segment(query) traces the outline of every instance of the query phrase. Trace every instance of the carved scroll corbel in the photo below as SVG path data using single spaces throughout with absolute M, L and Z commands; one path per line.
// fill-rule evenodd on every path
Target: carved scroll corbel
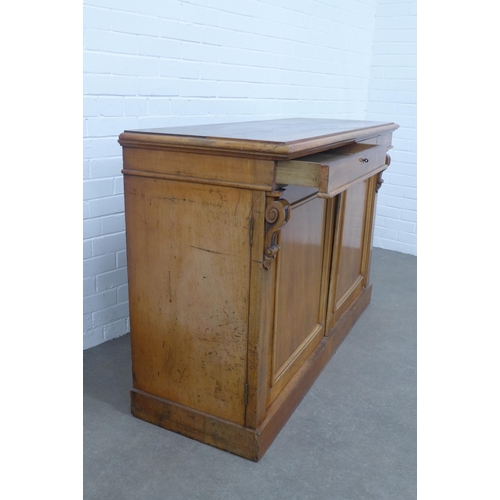
M 288 201 L 283 199 L 274 199 L 268 203 L 265 213 L 266 224 L 265 247 L 263 265 L 265 269 L 269 269 L 270 264 L 272 263 L 279 249 L 279 247 L 276 242 L 277 234 L 285 224 L 289 221 L 291 212 L 291 207 Z
M 384 181 L 382 177 L 382 172 L 379 172 L 377 176 L 376 183 L 375 191 L 377 194 Z
M 376 191 L 377 194 L 384 181 L 382 177 L 383 171 L 377 175 L 375 191 Z M 386 158 L 385 164 L 387 167 L 389 166 L 391 162 L 391 157 L 387 153 Z

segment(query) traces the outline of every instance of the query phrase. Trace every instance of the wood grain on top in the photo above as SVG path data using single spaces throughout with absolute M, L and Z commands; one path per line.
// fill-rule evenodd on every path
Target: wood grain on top
M 308 153 L 322 150 L 365 139 L 395 130 L 398 126 L 392 123 L 369 121 L 307 118 L 288 118 L 284 119 L 215 124 L 209 124 L 124 131 L 120 136 L 119 141 L 122 146 L 129 147 L 192 150 L 234 155 L 242 154 L 270 158 L 291 158 Z

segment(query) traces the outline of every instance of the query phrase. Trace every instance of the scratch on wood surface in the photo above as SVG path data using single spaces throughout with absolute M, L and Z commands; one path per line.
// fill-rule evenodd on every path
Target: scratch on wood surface
M 178 383 L 180 383 L 182 379 L 187 367 L 185 367 L 184 370 L 183 370 L 179 380 Z
M 190 245 L 188 245 L 192 248 L 193 248 L 207 252 L 217 254 L 223 255 L 232 256 L 231 254 L 223 253 L 224 252 L 219 252 L 203 248 Z
M 255 205 L 259 200 L 259 196 L 254 195 L 253 197 L 252 204 L 250 208 L 249 218 L 252 218 L 254 210 Z
M 238 209 L 241 199 L 241 193 L 238 194 L 238 199 L 235 205 L 234 214 L 235 217 L 237 214 Z

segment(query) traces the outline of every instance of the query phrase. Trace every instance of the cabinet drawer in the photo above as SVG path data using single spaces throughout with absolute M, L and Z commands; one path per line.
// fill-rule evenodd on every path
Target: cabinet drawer
M 385 164 L 387 147 L 383 145 L 377 146 L 366 144 L 355 143 L 333 150 L 303 157 L 295 160 L 281 161 L 277 162 L 276 180 L 277 184 L 296 185 L 317 188 L 319 197 L 332 197 L 344 190 L 350 185 L 360 180 L 371 176 L 386 168 Z

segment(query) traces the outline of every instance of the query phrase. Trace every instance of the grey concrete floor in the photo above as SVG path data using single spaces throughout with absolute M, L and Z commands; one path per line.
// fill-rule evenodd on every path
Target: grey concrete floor
M 129 335 L 84 351 L 84 393 L 83 474 L 84 498 L 103 500 L 151 499 L 186 500 L 265 500 L 270 499 L 333 500 L 416 500 L 416 261 L 414 256 L 374 248 L 371 275 L 373 286 L 371 303 L 260 462 L 254 463 L 144 422 L 131 416 L 129 409 L 129 391 L 131 387 L 131 371 Z

